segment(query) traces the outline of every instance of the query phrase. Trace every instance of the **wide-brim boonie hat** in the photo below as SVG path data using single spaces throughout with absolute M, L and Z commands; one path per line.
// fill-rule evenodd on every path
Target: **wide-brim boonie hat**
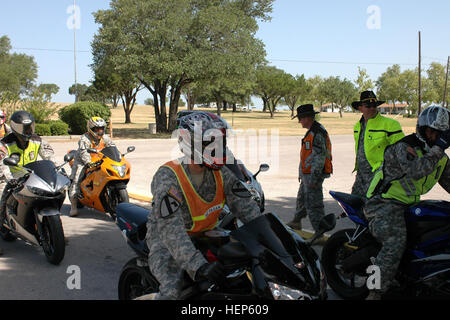
M 360 99 L 361 100 L 352 102 L 352 107 L 357 110 L 361 105 L 361 104 L 365 103 L 371 106 L 375 106 L 376 107 L 386 102 L 377 100 L 377 98 L 374 92 L 372 91 L 363 91 L 360 96 Z
M 316 114 L 321 113 L 319 112 L 314 111 L 314 108 L 312 104 L 306 104 L 300 106 L 296 109 L 297 111 L 297 115 L 292 117 L 291 120 L 297 118 L 305 117 L 309 116 L 313 116 Z

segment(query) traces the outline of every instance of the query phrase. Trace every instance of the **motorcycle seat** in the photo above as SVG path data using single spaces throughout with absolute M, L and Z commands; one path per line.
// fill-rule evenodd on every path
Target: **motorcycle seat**
M 129 203 L 121 203 L 117 205 L 116 211 L 117 219 L 118 223 L 122 230 L 125 228 L 125 222 L 127 223 L 139 232 L 140 236 L 146 231 L 146 225 L 150 211 L 142 207 Z
M 337 200 L 340 200 L 345 203 L 352 207 L 355 211 L 361 208 L 364 204 L 364 198 L 359 196 L 349 194 L 340 192 L 333 192 L 333 193 Z

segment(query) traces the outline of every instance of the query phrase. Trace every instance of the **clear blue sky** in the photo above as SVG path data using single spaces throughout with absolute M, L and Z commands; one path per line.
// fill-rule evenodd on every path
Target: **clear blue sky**
M 318 0 L 314 1 L 294 0 L 275 0 L 271 22 L 261 23 L 257 35 L 266 45 L 267 57 L 271 64 L 292 74 L 304 74 L 307 78 L 315 75 L 328 76 L 332 75 L 355 80 L 358 65 L 366 69 L 374 81 L 389 65 L 396 63 L 401 64 L 402 69 L 414 68 L 418 57 L 417 46 L 419 29 L 422 33 L 422 52 L 424 68 L 431 60 L 445 64 L 450 52 L 450 24 L 447 16 L 450 11 L 450 1 L 446 0 L 341 0 Z M 15 52 L 21 52 L 34 56 L 39 67 L 38 83 L 56 83 L 60 88 L 60 92 L 54 97 L 54 102 L 71 102 L 75 97 L 68 95 L 68 89 L 74 82 L 73 43 L 73 31 L 66 26 L 71 14 L 66 11 L 73 4 L 73 0 L 14 0 L 0 3 L 0 36 L 7 35 L 10 39 Z M 77 42 L 77 63 L 78 83 L 88 84 L 93 77 L 89 66 L 91 62 L 90 43 L 98 28 L 91 13 L 109 7 L 109 0 L 76 0 L 81 12 L 80 29 L 76 30 Z M 142 103 L 150 95 L 144 89 L 139 96 L 138 103 Z M 375 11 L 366 12 L 370 6 L 377 6 L 380 19 L 376 19 Z M 33 50 L 24 48 L 64 50 L 60 51 Z M 368 20 L 372 30 L 367 26 Z

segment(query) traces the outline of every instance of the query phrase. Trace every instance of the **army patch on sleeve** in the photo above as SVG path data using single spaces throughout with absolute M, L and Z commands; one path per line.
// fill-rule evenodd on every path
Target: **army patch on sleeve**
M 161 203 L 160 210 L 160 214 L 162 218 L 167 218 L 169 217 L 178 210 L 180 206 L 180 202 L 175 199 L 171 196 L 167 195 L 162 198 Z
M 311 145 L 309 141 L 307 141 L 306 143 L 305 141 L 305 146 L 306 150 L 310 150 L 311 149 Z
M 169 192 L 168 190 L 168 194 L 172 196 L 174 198 L 179 202 L 181 203 L 182 201 L 182 197 L 179 192 L 175 187 L 170 187 Z

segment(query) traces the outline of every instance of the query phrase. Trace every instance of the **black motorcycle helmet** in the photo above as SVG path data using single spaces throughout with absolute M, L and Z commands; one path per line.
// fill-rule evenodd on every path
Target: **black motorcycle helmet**
M 33 116 L 29 112 L 25 111 L 17 111 L 13 113 L 10 119 L 10 126 L 13 133 L 20 138 L 26 142 L 31 138 L 35 131 L 35 121 Z

